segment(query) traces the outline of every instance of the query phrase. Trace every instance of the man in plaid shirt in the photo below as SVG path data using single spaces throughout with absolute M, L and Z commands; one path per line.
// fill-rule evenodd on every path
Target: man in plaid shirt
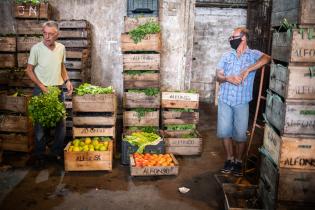
M 222 139 L 225 151 L 227 155 L 224 166 L 221 170 L 222 173 L 232 173 L 236 176 L 242 176 L 242 160 L 246 145 L 247 138 L 246 134 L 248 126 L 249 108 L 249 103 L 252 99 L 253 85 L 256 70 L 270 62 L 270 56 L 267 55 L 257 50 L 249 49 L 247 45 L 248 31 L 246 28 L 240 27 L 234 29 L 231 37 L 228 38 L 232 49 L 227 53 L 223 55 L 217 66 L 217 79 L 220 84 L 219 94 L 217 136 Z M 235 153 L 233 150 L 233 140 L 236 144 Z

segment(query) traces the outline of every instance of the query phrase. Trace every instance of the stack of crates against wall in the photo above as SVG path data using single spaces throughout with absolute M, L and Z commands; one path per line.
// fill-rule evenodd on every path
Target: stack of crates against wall
M 162 92 L 162 113 L 161 111 L 162 119 L 162 127 L 165 141 L 166 149 L 166 153 L 172 153 L 176 155 L 200 155 L 202 151 L 202 139 L 197 130 L 197 126 L 199 119 L 199 93 L 177 92 Z
M 90 51 L 91 43 L 91 37 L 90 24 L 85 20 L 62 20 L 58 22 L 60 32 L 58 42 L 62 43 L 66 48 L 66 61 L 65 66 L 67 70 L 70 80 L 74 88 L 78 87 L 82 82 L 90 82 L 91 55 L 91 49 Z M 66 135 L 70 140 L 72 137 L 72 97 L 66 95 L 65 99 L 65 103 L 67 111 L 66 127 L 67 129 Z M 66 87 L 64 87 L 64 92 L 67 93 Z
M 123 79 L 124 83 L 123 110 L 123 129 L 125 134 L 127 134 L 128 130 L 145 130 L 150 129 L 159 130 L 160 100 L 160 54 L 161 48 L 160 33 L 147 35 L 136 44 L 129 33 L 129 32 L 138 27 L 148 22 L 153 22 L 158 23 L 158 17 L 141 17 L 135 18 L 129 17 L 125 17 L 124 23 L 125 25 L 125 32 L 121 36 L 121 47 L 123 54 Z M 122 141 L 122 164 L 129 164 L 129 154 L 133 153 L 132 145 L 125 141 Z M 156 152 L 161 152 L 159 144 Z M 154 149 L 149 151 L 153 153 Z
M 115 127 L 117 111 L 117 99 L 116 94 L 102 94 L 94 95 L 88 94 L 81 96 L 74 95 L 72 100 L 73 116 L 73 141 L 69 142 L 64 151 L 65 163 L 65 171 L 72 171 L 95 170 L 112 170 L 112 157 L 115 150 L 116 141 L 115 134 Z M 108 145 L 107 149 L 101 148 L 102 141 L 107 141 Z M 83 148 L 76 148 L 76 142 Z
M 277 0 L 273 2 L 273 9 L 271 22 L 273 27 L 272 54 L 274 61 L 271 66 L 269 89 L 267 92 L 266 113 L 266 124 L 265 128 L 260 180 L 260 185 L 259 187 L 266 209 L 275 209 L 277 201 L 308 202 L 314 202 L 315 186 L 315 182 L 313 178 L 315 174 L 315 106 L 315 35 L 315 23 L 314 2 L 310 0 L 294 0 L 290 6 L 283 0 Z M 279 23 L 286 18 L 286 25 L 296 24 L 289 32 L 285 30 L 284 24 Z

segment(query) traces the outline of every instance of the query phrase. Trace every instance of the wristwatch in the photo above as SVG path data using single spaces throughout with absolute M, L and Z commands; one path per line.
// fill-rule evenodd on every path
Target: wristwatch
M 69 81 L 71 80 L 67 79 L 64 81 L 64 85 L 65 84 Z

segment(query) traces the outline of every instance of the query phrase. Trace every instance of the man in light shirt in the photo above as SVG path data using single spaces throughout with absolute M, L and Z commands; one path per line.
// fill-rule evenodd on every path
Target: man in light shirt
M 72 95 L 73 87 L 70 81 L 64 64 L 66 59 L 66 55 L 65 46 L 60 43 L 56 42 L 59 34 L 58 25 L 55 21 L 49 21 L 44 23 L 42 28 L 44 40 L 34 45 L 31 49 L 26 72 L 28 76 L 35 84 L 33 95 L 38 95 L 42 93 L 46 93 L 48 91 L 47 86 L 56 86 L 60 88 L 64 83 L 67 89 L 67 95 Z M 46 147 L 45 134 L 49 131 L 38 123 L 34 125 L 35 135 L 35 151 L 36 165 L 43 167 L 45 150 Z M 64 140 L 65 134 L 65 120 L 63 119 L 55 126 L 55 138 L 52 147 L 51 152 L 54 158 L 58 161 L 60 161 L 63 153 Z M 63 93 L 60 100 L 64 99 Z

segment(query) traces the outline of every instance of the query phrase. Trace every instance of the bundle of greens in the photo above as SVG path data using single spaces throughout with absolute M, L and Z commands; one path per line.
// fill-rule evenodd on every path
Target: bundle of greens
M 157 127 L 147 126 L 132 126 L 128 128 L 128 130 L 133 131 L 141 131 L 149 133 L 156 133 L 158 132 L 158 128 Z
M 59 95 L 61 94 L 61 90 L 58 89 L 60 88 L 54 87 L 48 87 L 48 93 L 45 93 L 38 96 L 33 96 L 30 101 L 28 107 L 29 115 L 31 119 L 34 123 L 38 123 L 44 127 L 48 127 L 47 128 L 56 126 L 57 122 L 66 117 L 66 110 L 64 104 L 64 103 L 59 100 Z
M 173 108 L 169 111 L 180 112 L 194 112 L 194 110 L 189 108 Z
M 142 25 L 141 25 L 134 29 L 129 32 L 130 35 L 134 42 L 135 43 L 139 43 L 146 35 L 151 34 L 155 34 L 160 32 L 160 27 L 158 23 L 151 21 L 149 21 Z
M 157 88 L 147 88 L 145 89 L 132 89 L 128 90 L 128 92 L 137 93 L 145 93 L 145 95 L 150 96 L 154 96 L 158 94 L 159 94 L 160 90 Z
M 84 83 L 79 86 L 79 87 L 75 89 L 75 94 L 79 96 L 82 96 L 86 94 L 90 94 L 94 95 L 99 94 L 109 94 L 114 93 L 114 90 L 112 86 L 106 87 L 101 87 L 93 85 L 86 83 Z
M 194 124 L 185 124 L 181 125 L 166 125 L 166 129 L 169 130 L 191 130 L 196 129 L 196 125 Z
M 138 147 L 137 153 L 143 153 L 145 146 L 150 145 L 154 145 L 158 143 L 160 141 L 161 137 L 158 135 L 154 133 L 140 132 L 135 132 L 130 135 L 128 135 L 124 137 L 124 141 L 126 141 L 135 146 L 139 146 Z
M 144 74 L 155 73 L 155 71 L 149 70 L 130 70 L 123 72 L 128 75 L 139 75 Z
M 150 112 L 154 112 L 155 110 L 156 109 L 148 108 L 135 108 L 131 110 L 137 112 L 137 115 L 139 119 L 145 116 L 146 114 L 146 113 Z
M 15 0 L 16 3 L 23 3 L 27 4 L 25 3 L 32 4 L 36 4 L 45 3 L 49 1 L 47 0 Z

